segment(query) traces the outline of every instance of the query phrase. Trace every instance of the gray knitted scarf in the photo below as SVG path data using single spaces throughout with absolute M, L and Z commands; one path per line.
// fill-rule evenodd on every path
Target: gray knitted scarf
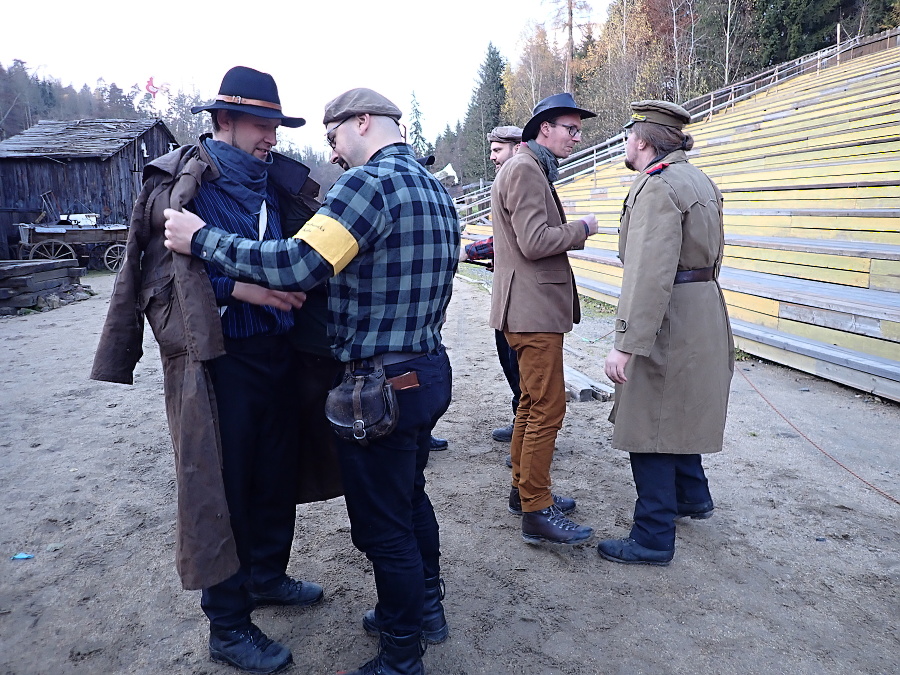
M 537 143 L 536 140 L 528 140 L 527 145 L 537 157 L 547 176 L 550 183 L 554 183 L 559 177 L 559 160 L 549 149 L 544 146 Z

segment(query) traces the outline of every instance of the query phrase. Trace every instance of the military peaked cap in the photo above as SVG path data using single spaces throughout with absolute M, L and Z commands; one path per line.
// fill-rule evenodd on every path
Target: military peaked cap
M 680 130 L 692 120 L 689 112 L 679 105 L 670 102 L 658 100 L 645 100 L 630 103 L 633 113 L 631 119 L 623 125 L 626 129 L 638 122 L 652 123 L 675 128 Z

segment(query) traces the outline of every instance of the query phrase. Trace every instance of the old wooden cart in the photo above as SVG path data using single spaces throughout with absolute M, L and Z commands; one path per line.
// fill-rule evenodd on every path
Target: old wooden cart
M 49 225 L 19 223 L 20 244 L 19 255 L 20 259 L 42 260 L 53 260 L 72 259 L 83 261 L 91 268 L 118 271 L 124 259 L 128 227 L 123 224 L 97 224 L 97 214 L 70 214 L 60 217 L 57 223 Z

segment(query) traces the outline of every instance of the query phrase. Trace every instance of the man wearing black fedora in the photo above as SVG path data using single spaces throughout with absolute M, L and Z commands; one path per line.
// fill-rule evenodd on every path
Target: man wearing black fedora
M 491 189 L 494 246 L 494 274 L 490 326 L 503 333 L 518 357 L 521 393 L 511 440 L 512 480 L 508 509 L 511 513 L 522 516 L 522 536 L 526 542 L 548 542 L 572 545 L 588 540 L 593 530 L 572 521 L 565 515 L 577 507 L 574 499 L 551 493 L 550 469 L 557 435 L 565 415 L 566 403 L 563 367 L 563 336 L 580 318 L 580 307 L 567 251 L 582 248 L 588 236 L 598 231 L 594 215 L 568 223 L 552 183 L 558 178 L 558 160 L 569 157 L 580 137 L 583 119 L 597 116 L 577 106 L 571 94 L 563 93 L 540 100 L 522 134 L 522 143 L 517 154 L 505 163 Z
M 300 127 L 305 121 L 282 113 L 276 82 L 269 74 L 239 65 L 226 73 L 213 103 L 193 108 L 192 113 L 211 112 L 213 132 L 152 162 L 145 171 L 144 186 L 133 213 L 125 264 L 114 291 L 92 378 L 128 382 L 125 370 L 140 358 L 141 312 L 145 313 L 158 341 L 164 366 L 167 413 L 175 450 L 178 485 L 177 564 L 185 589 L 201 589 L 201 606 L 210 621 L 210 658 L 253 673 L 279 672 L 293 662 L 290 649 L 268 638 L 251 620 L 251 612 L 260 605 L 310 606 L 323 600 L 323 588 L 316 583 L 296 580 L 286 574 L 294 534 L 296 503 L 327 499 L 341 494 L 339 471 L 333 447 L 330 467 L 321 460 L 329 448 L 308 449 L 300 444 L 298 424 L 286 425 L 285 420 L 297 420 L 301 399 L 295 349 L 289 338 L 295 311 L 303 305 L 306 295 L 230 280 L 214 267 L 173 254 L 162 244 L 166 208 L 187 208 L 228 231 L 258 240 L 280 239 L 297 231 L 316 212 L 318 188 L 304 165 L 272 152 L 279 126 Z
M 222 438 L 225 489 L 241 567 L 235 575 L 202 591 L 201 604 L 211 624 L 210 651 L 212 658 L 252 672 L 276 672 L 292 660 L 289 649 L 269 639 L 249 620 L 253 607 L 267 604 L 305 606 L 320 602 L 324 591 L 318 584 L 293 579 L 285 574 L 294 533 L 298 427 L 284 424 L 295 413 L 296 385 L 295 353 L 288 336 L 295 322 L 291 309 L 301 307 L 304 294 L 285 293 L 287 305 L 258 300 L 259 295 L 268 296 L 268 289 L 231 280 L 210 264 L 206 267 L 219 305 L 226 353 L 210 363 Z M 232 233 L 260 240 L 278 240 L 284 236 L 278 191 L 268 174 L 276 160 L 271 150 L 276 143 L 278 126 L 300 127 L 305 119 L 283 115 L 274 78 L 266 73 L 240 66 L 228 70 L 213 104 L 192 108 L 192 113 L 211 112 L 213 136 L 200 142 L 219 176 L 202 183 L 190 206 L 192 211 Z

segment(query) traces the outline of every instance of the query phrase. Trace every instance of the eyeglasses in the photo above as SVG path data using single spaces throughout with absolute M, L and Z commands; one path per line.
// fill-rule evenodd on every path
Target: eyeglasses
M 338 127 L 339 127 L 351 117 L 349 117 L 344 119 L 327 132 L 325 135 L 326 142 L 327 142 L 331 149 L 334 149 L 336 144 L 334 133 Z
M 574 138 L 581 134 L 581 129 L 574 125 L 559 124 L 552 122 L 547 122 L 553 126 L 560 126 L 566 129 L 570 137 Z

